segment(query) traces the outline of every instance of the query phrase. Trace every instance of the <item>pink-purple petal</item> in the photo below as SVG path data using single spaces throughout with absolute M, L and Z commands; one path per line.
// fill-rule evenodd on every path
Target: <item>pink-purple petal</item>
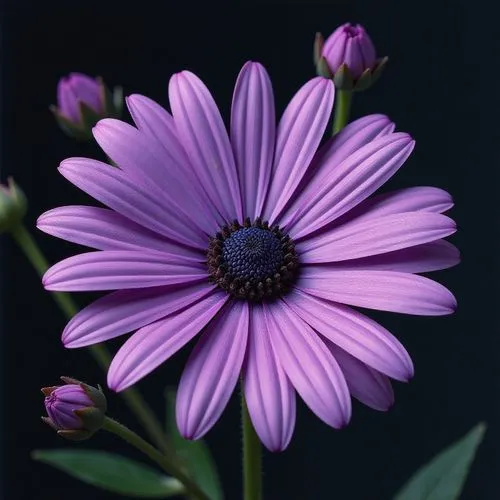
M 296 287 L 315 296 L 336 302 L 367 308 L 417 315 L 434 316 L 452 314 L 456 309 L 456 299 L 450 291 L 438 283 L 422 276 L 406 273 L 390 271 L 370 270 L 344 270 L 329 266 L 304 266 Z
M 221 309 L 228 299 L 227 293 L 220 291 L 215 291 L 187 308 L 164 319 L 158 321 L 142 328 L 132 335 L 119 350 L 115 356 L 109 368 L 107 380 L 110 389 L 120 392 L 129 387 L 150 373 L 173 355 L 201 331 Z
M 254 219 L 261 214 L 268 188 L 271 174 L 274 152 L 275 132 L 276 134 L 274 99 L 271 82 L 267 72 L 261 64 L 248 61 L 243 67 L 238 77 L 234 91 L 231 113 L 231 141 L 238 170 L 243 200 L 244 216 Z
M 200 183 L 204 186 L 211 201 L 227 222 L 236 218 L 242 221 L 242 201 L 237 172 L 229 139 L 222 118 L 215 102 L 209 91 L 200 79 L 190 71 L 184 71 L 173 76 L 169 84 L 169 98 L 176 126 Z
M 52 266 L 43 277 L 43 284 L 46 289 L 52 291 L 84 291 L 128 289 L 187 283 L 207 279 L 206 265 L 194 262 L 189 262 L 177 258 L 173 255 L 158 253 L 121 250 L 109 250 L 84 253 L 65 259 Z
M 460 261 L 460 253 L 454 245 L 444 240 L 438 240 L 433 242 L 382 254 L 362 258 L 339 262 L 333 264 L 336 269 L 351 270 L 379 270 L 396 271 L 410 273 L 425 273 L 449 268 L 457 265 Z
M 343 305 L 320 299 L 298 290 L 293 290 L 285 299 L 294 312 L 323 336 L 359 360 L 378 371 L 397 380 L 406 381 L 413 376 L 413 364 L 409 355 L 400 342 L 389 332 L 379 324 L 355 310 Z
M 251 309 L 251 318 L 246 361 L 243 372 L 244 390 L 247 407 L 254 427 L 262 443 L 271 451 L 281 451 L 288 446 L 295 426 L 296 412 L 295 392 L 280 363 L 273 349 L 270 337 L 274 332 L 269 332 L 262 304 L 254 304 Z
M 299 242 L 297 248 L 300 258 L 302 264 L 337 262 L 385 253 L 434 241 L 452 234 L 456 231 L 456 225 L 453 220 L 446 216 L 441 214 L 422 212 L 409 212 L 384 216 L 379 218 L 353 222 L 330 230 Z
M 280 362 L 289 379 L 306 404 L 322 421 L 335 428 L 342 428 L 349 422 L 351 414 L 351 401 L 346 381 L 338 364 L 318 336 L 307 323 L 301 320 L 299 316 L 282 301 L 278 301 L 272 304 L 264 304 L 265 316 L 273 347 Z
M 188 439 L 197 439 L 203 436 L 217 421 L 225 408 L 239 378 L 246 350 L 249 325 L 249 306 L 247 302 L 241 301 L 235 301 L 228 304 L 210 324 L 205 330 L 190 356 L 182 375 L 177 392 L 176 411 L 177 425 L 182 436 Z
M 277 132 L 274 164 L 269 192 L 267 198 L 264 211 L 264 217 L 272 224 L 282 211 L 306 172 L 322 138 L 331 113 L 334 99 L 334 87 L 332 81 L 318 77 L 306 83 L 294 96 L 287 107 L 280 121 Z
M 61 163 L 59 170 L 64 177 L 88 194 L 105 205 L 137 223 L 174 241 L 188 246 L 205 250 L 207 245 L 207 239 L 188 225 L 184 219 L 180 220 L 178 212 L 169 205 L 162 197 L 152 196 L 150 187 L 142 185 L 118 168 L 112 168 L 107 164 L 94 160 L 83 158 L 70 158 Z
M 105 341 L 135 330 L 169 315 L 188 306 L 214 290 L 214 285 L 203 282 L 191 284 L 187 286 L 164 286 L 141 289 L 121 290 L 109 294 L 95 301 L 75 315 L 67 325 L 62 336 L 62 340 L 66 348 L 77 348 Z
M 351 395 L 362 403 L 375 410 L 382 411 L 387 411 L 394 403 L 394 393 L 391 382 L 388 377 L 373 369 L 348 353 L 326 338 L 325 342 L 339 364 L 345 377 Z
M 414 142 L 408 134 L 400 133 L 394 133 L 379 138 L 364 146 L 352 154 L 332 171 L 328 179 L 318 190 L 312 198 L 304 201 L 301 215 L 289 229 L 291 236 L 295 239 L 303 238 L 326 225 L 350 210 L 369 196 L 389 179 L 402 165 L 410 154 L 414 146 Z
M 165 252 L 171 254 L 175 254 L 178 258 L 202 262 L 207 259 L 202 252 L 188 247 L 179 245 L 162 237 L 112 210 L 98 207 L 86 206 L 65 206 L 47 211 L 38 218 L 36 227 L 46 233 L 78 244 L 100 250 L 144 250 Z

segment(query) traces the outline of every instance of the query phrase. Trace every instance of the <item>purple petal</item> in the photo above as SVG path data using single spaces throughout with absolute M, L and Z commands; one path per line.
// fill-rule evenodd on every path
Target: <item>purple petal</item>
M 112 210 L 97 207 L 85 206 L 66 206 L 50 210 L 41 215 L 37 221 L 37 227 L 46 233 L 79 244 L 101 250 L 154 250 L 174 254 L 179 258 L 201 262 L 206 260 L 204 254 L 193 249 L 176 244 L 141 226 Z
M 288 447 L 295 425 L 296 411 L 295 392 L 291 384 L 277 358 L 272 346 L 270 336 L 274 332 L 269 332 L 262 305 L 254 304 L 251 311 L 251 318 L 246 363 L 244 369 L 244 389 L 247 406 L 254 427 L 264 445 L 271 451 L 280 451 Z
M 336 269 L 330 266 L 305 266 L 301 272 L 297 287 L 315 296 L 338 302 L 361 307 L 417 315 L 433 316 L 451 314 L 456 310 L 456 299 L 445 287 L 436 282 L 422 276 L 399 272 L 371 270 L 348 270 Z
M 373 114 L 361 118 L 350 123 L 331 139 L 324 144 L 316 154 L 302 182 L 302 188 L 297 191 L 293 201 L 279 220 L 280 225 L 291 227 L 305 201 L 310 200 L 324 185 L 335 168 L 351 154 L 377 138 L 387 135 L 393 132 L 395 125 L 385 115 Z
M 342 215 L 364 200 L 383 184 L 399 169 L 410 154 L 414 146 L 414 141 L 405 133 L 395 133 L 381 137 L 362 147 L 352 154 L 332 171 L 328 179 L 310 200 L 304 200 L 301 216 L 290 230 L 290 234 L 293 238 L 298 239 L 308 235 Z
M 441 189 L 433 187 L 412 187 L 378 195 L 367 199 L 350 211 L 335 221 L 335 225 L 343 225 L 349 223 L 371 220 L 385 216 L 407 212 L 414 212 L 419 211 L 437 213 L 441 213 L 445 212 L 453 207 L 453 200 L 450 194 Z
M 264 67 L 257 63 L 247 62 L 243 67 L 238 77 L 234 91 L 231 115 L 231 139 L 240 181 L 243 199 L 244 216 L 254 219 L 261 214 L 268 189 L 272 167 L 274 151 L 275 131 L 275 115 L 273 91 L 269 77 Z
M 272 224 L 281 212 L 299 184 L 311 162 L 324 133 L 325 128 L 330 117 L 334 99 L 334 87 L 332 81 L 318 77 L 306 83 L 291 100 L 284 113 L 278 126 L 276 142 L 275 157 L 270 187 L 265 206 L 264 217 Z
M 131 115 L 140 131 L 158 144 L 164 151 L 164 160 L 170 175 L 184 180 L 184 189 L 190 189 L 193 193 L 189 199 L 201 205 L 197 217 L 208 218 L 209 223 L 204 226 L 211 233 L 216 232 L 223 221 L 210 201 L 203 187 L 196 177 L 192 166 L 181 142 L 172 116 L 161 106 L 154 101 L 142 95 L 135 94 L 126 98 L 126 102 Z
M 306 404 L 322 421 L 335 428 L 344 427 L 349 422 L 351 414 L 351 402 L 347 384 L 340 368 L 331 354 L 315 332 L 281 300 L 270 305 L 264 304 L 265 317 L 272 344 L 278 358 L 289 379 Z
M 158 142 L 127 123 L 114 119 L 103 119 L 93 129 L 94 137 L 106 154 L 110 158 L 130 176 L 136 179 L 138 183 L 147 187 L 151 197 L 164 200 L 185 224 L 199 228 L 202 232 L 210 234 L 217 230 L 217 225 L 213 217 L 207 217 L 211 212 L 204 206 L 199 203 L 199 197 L 192 187 L 192 180 L 188 174 L 190 169 L 180 167 L 172 161 L 172 156 Z M 191 203 L 185 203 L 188 198 Z
M 72 89 L 69 83 L 67 78 L 62 78 L 58 84 L 57 91 L 57 95 L 58 107 L 61 114 L 68 118 L 72 121 L 76 123 L 80 122 L 80 112 L 78 106 L 78 100 L 76 95 Z
M 82 158 L 70 158 L 61 163 L 59 170 L 64 177 L 92 197 L 135 222 L 174 241 L 184 244 L 188 246 L 205 250 L 207 245 L 207 239 L 202 237 L 199 232 L 187 225 L 185 220 L 179 218 L 178 212 L 169 205 L 163 198 L 152 195 L 150 186 L 147 187 L 139 183 L 118 168 L 112 168 L 107 164 L 93 160 Z
M 413 247 L 395 251 L 384 254 L 346 261 L 339 262 L 334 264 L 336 269 L 350 270 L 379 270 L 396 271 L 410 273 L 423 273 L 440 270 L 452 267 L 456 265 L 460 262 L 460 253 L 454 245 L 444 240 L 437 240 L 437 241 Z
M 112 361 L 108 373 L 108 386 L 113 390 L 119 392 L 129 387 L 151 372 L 173 355 L 201 331 L 220 310 L 229 298 L 225 292 L 216 291 L 187 308 L 177 313 L 142 328 L 132 335 L 119 350 Z
M 176 420 L 180 432 L 186 439 L 197 439 L 203 436 L 217 421 L 225 408 L 239 378 L 247 344 L 249 321 L 248 303 L 241 301 L 233 301 L 226 306 L 205 330 L 190 356 L 181 378 L 177 394 L 176 409 Z
M 456 225 L 453 220 L 446 216 L 440 214 L 421 212 L 408 212 L 344 225 L 310 238 L 305 239 L 297 244 L 297 251 L 301 255 L 300 259 L 303 264 L 336 262 L 381 254 L 437 240 L 453 234 L 456 230 Z
M 389 332 L 379 324 L 355 310 L 343 305 L 330 302 L 313 297 L 298 290 L 293 290 L 286 298 L 286 302 L 299 316 L 322 335 L 359 360 L 378 371 L 398 380 L 406 381 L 413 376 L 413 366 L 410 356 L 400 342 Z
M 176 126 L 192 164 L 196 170 L 196 174 L 200 182 L 204 187 L 209 197 L 226 221 L 230 221 L 236 218 L 242 221 L 242 202 L 237 172 L 229 139 L 217 106 L 207 88 L 197 76 L 187 70 L 172 76 L 169 85 L 169 98 Z
M 373 409 L 380 411 L 387 411 L 394 403 L 394 392 L 390 381 L 388 377 L 371 368 L 325 338 L 325 343 L 339 364 L 345 377 L 351 395 L 362 403 Z
M 67 325 L 63 332 L 62 339 L 65 347 L 70 348 L 82 347 L 108 340 L 150 324 L 188 306 L 214 290 L 214 286 L 203 282 L 180 287 L 176 286 L 164 286 L 135 290 L 120 290 L 107 295 L 97 300 L 76 314 Z
M 180 284 L 207 279 L 207 273 L 204 265 L 193 262 L 189 263 L 172 255 L 159 253 L 118 250 L 110 250 L 84 253 L 65 259 L 54 265 L 46 272 L 43 278 L 43 284 L 47 290 L 56 291 L 78 291 L 111 290 L 150 287 L 173 284 Z
M 92 78 L 87 75 L 75 72 L 69 75 L 68 82 L 77 98 L 89 106 L 97 113 L 103 112 L 103 108 L 101 92 L 101 86 L 96 79 Z
M 344 61 L 347 65 L 349 69 L 351 74 L 354 78 L 358 78 L 363 72 L 365 68 L 363 63 L 363 57 L 360 48 L 359 43 L 356 39 L 352 38 L 348 38 L 346 41 L 345 50 Z

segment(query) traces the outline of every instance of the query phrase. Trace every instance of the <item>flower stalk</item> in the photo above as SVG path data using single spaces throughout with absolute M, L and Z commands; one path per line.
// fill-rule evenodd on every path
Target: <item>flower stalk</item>
M 352 91 L 346 90 L 337 89 L 336 93 L 335 106 L 334 118 L 333 123 L 333 131 L 332 135 L 334 135 L 344 128 L 347 124 L 349 120 L 350 111 L 352 98 Z
M 244 493 L 244 500 L 261 500 L 262 496 L 262 479 L 261 475 L 262 469 L 262 457 L 260 440 L 254 429 L 248 410 L 244 395 L 243 388 L 242 389 L 241 401 L 242 411 L 243 445 Z
M 184 486 L 190 498 L 198 500 L 211 500 L 189 476 L 168 457 L 159 451 L 134 432 L 118 422 L 106 416 L 102 429 L 116 435 L 146 455 L 155 462 L 168 474 L 179 480 Z
M 141 423 L 145 430 L 151 438 L 164 453 L 170 453 L 170 449 L 169 444 L 161 426 L 153 412 L 140 393 L 135 389 L 131 388 L 121 393 L 130 409 Z M 23 224 L 17 224 L 10 231 L 11 235 L 22 250 L 39 275 L 43 276 L 49 266 L 48 262 L 32 236 Z M 66 317 L 70 319 L 78 312 L 78 308 L 72 299 L 70 295 L 62 292 L 50 292 L 59 307 Z M 110 353 L 104 345 L 100 344 L 89 346 L 89 350 L 94 359 L 103 370 L 107 370 L 109 366 L 111 359 Z

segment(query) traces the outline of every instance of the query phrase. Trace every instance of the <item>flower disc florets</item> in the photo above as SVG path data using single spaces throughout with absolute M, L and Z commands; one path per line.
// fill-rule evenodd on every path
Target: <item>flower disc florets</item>
M 223 226 L 210 242 L 208 252 L 208 265 L 211 278 L 219 286 L 235 297 L 254 301 L 271 300 L 285 294 L 296 279 L 298 267 L 298 259 L 293 240 L 277 226 L 269 227 L 268 223 L 258 218 L 252 223 L 248 217 L 242 225 L 235 221 L 230 225 Z

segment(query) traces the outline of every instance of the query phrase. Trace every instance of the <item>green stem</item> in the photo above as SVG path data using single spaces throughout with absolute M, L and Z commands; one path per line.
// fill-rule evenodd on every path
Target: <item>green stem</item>
M 333 125 L 333 135 L 339 132 L 348 123 L 349 117 L 352 98 L 352 92 L 350 91 L 337 89 L 335 99 L 335 111 Z
M 170 448 L 162 428 L 151 409 L 142 396 L 137 390 L 132 388 L 121 393 L 131 410 L 142 424 L 151 438 L 164 453 L 170 453 Z M 49 266 L 48 262 L 30 233 L 22 224 L 11 230 L 12 236 L 40 276 L 43 276 Z M 59 307 L 67 318 L 70 319 L 78 312 L 78 308 L 69 294 L 58 292 L 52 292 L 51 294 Z M 89 350 L 99 366 L 105 370 L 109 367 L 111 357 L 109 352 L 103 344 L 91 345 Z
M 168 474 L 178 479 L 183 484 L 191 498 L 195 498 L 201 500 L 210 500 L 209 498 L 187 474 L 175 463 L 134 432 L 111 418 L 106 417 L 102 428 L 107 431 L 116 435 L 130 444 L 142 452 L 155 462 Z
M 261 500 L 262 496 L 262 483 L 261 472 L 262 468 L 261 459 L 261 445 L 260 440 L 255 431 L 250 417 L 242 389 L 241 401 L 242 411 L 243 441 L 243 458 L 244 480 L 244 500 Z

